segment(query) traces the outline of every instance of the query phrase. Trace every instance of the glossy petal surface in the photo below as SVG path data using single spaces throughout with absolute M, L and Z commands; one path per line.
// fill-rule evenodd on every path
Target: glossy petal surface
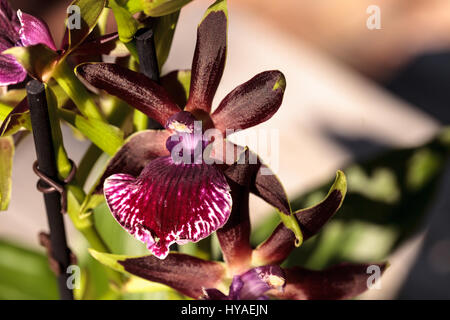
M 56 51 L 56 47 L 48 27 L 46 23 L 39 19 L 31 15 L 18 11 L 18 16 L 20 21 L 21 27 L 19 31 L 20 38 L 23 46 L 30 46 L 38 44 L 44 44 L 48 46 L 52 50 Z
M 225 274 L 225 270 L 223 266 L 217 262 L 207 261 L 184 254 L 170 253 L 165 260 L 160 260 L 153 256 L 149 256 L 134 258 L 130 258 L 117 262 L 124 267 L 125 271 L 148 280 L 165 284 L 192 298 L 197 299 L 203 294 L 202 288 L 215 287 L 220 281 Z
M 181 111 L 179 107 L 171 101 L 165 90 L 159 85 L 142 74 L 138 73 L 115 64 L 105 63 L 98 63 L 96 64 L 83 64 L 77 67 L 77 73 L 96 88 L 104 90 L 111 94 L 116 96 L 125 101 L 151 118 L 164 125 L 171 116 Z
M 282 73 L 278 71 L 266 71 L 257 75 L 245 83 L 239 86 L 226 96 L 212 115 L 212 119 L 216 128 L 225 133 L 229 130 L 239 130 L 251 127 L 266 121 L 272 117 L 277 111 L 281 105 L 286 84 L 285 79 Z
M 198 27 L 197 34 L 197 41 L 193 59 L 191 81 L 189 98 L 186 108 L 187 111 L 201 110 L 207 113 L 211 111 L 211 104 L 221 79 L 225 65 L 227 46 L 227 14 L 225 1 L 218 1 L 210 7 Z

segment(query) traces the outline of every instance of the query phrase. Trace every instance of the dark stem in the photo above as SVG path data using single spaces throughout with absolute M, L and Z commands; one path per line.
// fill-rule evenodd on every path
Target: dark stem
M 39 170 L 41 172 L 49 178 L 59 183 L 58 173 L 53 143 L 46 96 L 45 85 L 35 79 L 28 83 L 26 88 L 36 152 Z M 61 213 L 61 196 L 57 191 L 49 193 L 44 193 L 44 198 L 50 232 L 51 250 L 52 258 L 58 262 L 61 271 L 58 277 L 59 290 L 61 299 L 66 300 L 73 300 L 73 291 L 67 287 L 67 281 L 70 275 L 65 272 L 70 264 L 70 251 L 67 245 L 63 217 Z M 48 187 L 47 183 L 42 183 L 43 186 Z
M 145 27 L 138 30 L 135 36 L 136 40 L 137 49 L 139 58 L 140 72 L 145 75 L 152 80 L 159 83 L 160 79 L 159 67 L 158 64 L 155 44 L 153 28 L 149 27 Z M 162 127 L 159 123 L 152 119 L 149 119 L 148 124 L 148 129 L 162 129 Z

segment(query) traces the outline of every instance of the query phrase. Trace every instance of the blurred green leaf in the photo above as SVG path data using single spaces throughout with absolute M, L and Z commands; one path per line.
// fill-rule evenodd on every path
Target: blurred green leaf
M 7 299 L 41 300 L 58 299 L 57 283 L 54 274 L 49 270 L 47 257 L 35 251 L 1 240 L 0 241 L 0 300 Z
M 0 211 L 5 211 L 8 207 L 11 195 L 12 177 L 12 168 L 14 153 L 14 142 L 12 137 L 0 137 Z

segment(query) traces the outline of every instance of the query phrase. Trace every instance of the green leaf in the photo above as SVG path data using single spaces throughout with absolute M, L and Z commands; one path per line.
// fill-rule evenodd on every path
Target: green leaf
M 53 273 L 49 270 L 47 257 L 35 251 L 1 240 L 0 241 L 0 299 L 3 300 L 9 299 L 40 300 L 58 299 L 57 281 Z
M 85 116 L 89 118 L 102 119 L 104 118 L 94 101 L 92 97 L 89 93 L 85 87 L 75 75 L 74 71 L 69 66 L 65 61 L 60 61 L 60 62 L 53 72 L 53 76 L 56 81 L 59 85 L 75 104 L 80 112 Z
M 180 10 L 180 9 L 193 0 L 125 0 L 126 3 L 124 5 L 131 14 L 135 14 L 143 10 L 146 15 L 154 17 L 158 17 L 170 14 Z
M 11 179 L 12 172 L 12 168 L 14 152 L 14 142 L 12 137 L 0 137 L 0 211 L 5 211 L 8 207 L 11 195 L 12 177 Z
M 10 106 L 1 102 L 0 103 L 0 121 L 2 122 L 6 119 L 9 114 L 13 109 L 14 108 Z
M 20 130 L 24 128 L 31 131 L 31 123 L 29 111 L 26 99 L 24 99 L 13 108 L 3 121 L 1 127 L 0 136 L 10 136 L 14 134 Z M 6 107 L 4 110 L 7 111 Z
M 69 47 L 65 54 L 66 56 L 87 38 L 87 37 L 96 25 L 106 3 L 106 0 L 74 0 L 70 5 L 78 6 L 80 10 L 80 18 L 81 22 L 80 28 L 68 28 L 69 36 Z M 71 13 L 68 17 L 68 23 L 72 19 L 77 18 L 73 15 L 76 13 Z
M 124 141 L 123 138 L 123 133 L 120 129 L 105 122 L 94 118 L 86 118 L 68 110 L 60 109 L 59 112 L 59 116 L 76 128 L 92 141 L 92 142 L 109 155 L 113 155 L 122 145 Z
M 131 258 L 138 258 L 136 257 L 135 257 L 123 255 L 112 254 L 100 252 L 93 249 L 88 249 L 90 254 L 98 261 L 112 269 L 119 272 L 126 274 L 129 274 L 125 271 L 124 267 L 118 262 Z
M 150 16 L 157 17 L 164 16 L 178 11 L 187 4 L 193 0 L 141 0 L 143 10 L 145 14 Z
M 133 39 L 135 34 L 139 27 L 139 23 L 132 15 L 124 5 L 119 1 L 113 0 L 109 0 L 108 5 L 112 10 L 118 27 L 119 38 L 122 42 L 127 43 L 131 42 Z
M 18 62 L 20 63 L 30 76 L 43 82 L 47 82 L 50 78 L 54 67 L 59 57 L 58 54 L 46 46 L 42 44 L 38 44 L 33 46 L 23 47 L 14 47 L 10 48 L 3 52 L 3 54 L 9 54 L 15 57 Z

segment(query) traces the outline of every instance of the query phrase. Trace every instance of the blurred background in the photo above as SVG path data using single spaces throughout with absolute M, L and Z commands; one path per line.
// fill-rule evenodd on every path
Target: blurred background
M 326 193 L 338 168 L 347 174 L 349 191 L 341 209 L 320 234 L 311 239 L 289 257 L 287 265 L 300 264 L 312 269 L 321 269 L 341 261 L 370 262 L 389 261 L 390 265 L 382 279 L 381 288 L 367 291 L 360 299 L 450 299 L 450 135 L 448 127 L 450 120 L 450 2 L 446 0 L 288 0 L 280 1 L 258 0 L 229 0 L 229 26 L 227 66 L 215 100 L 215 107 L 228 92 L 257 73 L 269 69 L 279 69 L 286 75 L 287 87 L 282 108 L 272 119 L 254 130 L 277 130 L 280 138 L 277 174 L 285 186 L 295 209 L 305 207 L 321 199 Z M 33 140 L 29 137 L 17 148 L 14 161 L 12 199 L 8 211 L 0 213 L 0 298 L 54 298 L 56 287 L 52 285 L 45 257 L 37 242 L 37 232 L 47 229 L 42 197 L 35 189 L 36 178 L 30 167 L 35 158 Z M 163 72 L 190 67 L 194 50 L 197 25 L 211 1 L 195 0 L 182 9 L 171 52 Z M 62 39 L 66 7 L 71 1 L 13 0 L 12 6 L 47 20 L 55 39 Z M 255 198 L 250 202 L 254 231 L 252 241 L 256 244 L 264 239 L 278 222 L 278 217 L 269 206 Z M 74 139 L 69 128 L 65 128 L 65 141 L 72 160 L 79 160 L 88 146 L 87 142 Z M 380 8 L 381 29 L 368 30 L 367 21 L 372 16 L 366 9 L 373 4 Z M 71 248 L 82 247 L 81 239 L 67 220 Z M 35 288 L 30 282 L 38 276 L 49 289 Z

